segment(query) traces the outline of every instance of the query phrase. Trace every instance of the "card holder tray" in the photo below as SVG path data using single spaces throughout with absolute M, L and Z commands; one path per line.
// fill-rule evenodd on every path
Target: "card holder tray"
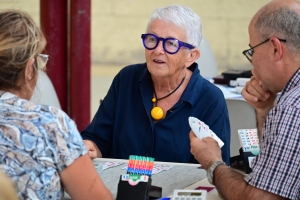
M 117 196 L 116 200 L 127 200 L 131 199 L 138 200 L 145 200 L 156 199 L 161 198 L 162 194 L 162 188 L 157 186 L 153 186 L 151 185 L 152 181 L 151 177 L 149 177 L 148 182 L 140 182 L 136 185 L 134 186 L 130 185 L 128 181 L 126 181 L 122 180 L 122 176 L 121 174 L 120 179 L 118 185 L 118 189 Z

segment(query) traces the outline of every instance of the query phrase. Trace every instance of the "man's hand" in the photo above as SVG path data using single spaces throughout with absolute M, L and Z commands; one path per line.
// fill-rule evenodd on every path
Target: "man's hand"
M 98 157 L 102 157 L 102 155 L 99 149 L 95 143 L 90 140 L 83 140 L 84 143 L 91 159 L 94 159 Z
M 222 161 L 221 150 L 219 147 L 218 143 L 212 138 L 208 137 L 202 138 L 202 140 L 196 137 L 192 130 L 190 132 L 189 136 L 190 138 L 191 152 L 201 165 L 206 170 L 214 163 L 217 161 Z
M 251 105 L 258 110 L 265 110 L 269 111 L 270 109 L 274 107 L 277 94 L 271 92 L 266 89 L 264 89 L 261 81 L 253 76 L 252 76 L 250 80 L 246 84 L 242 91 L 242 94 L 246 101 Z M 255 76 L 255 73 L 253 69 L 252 72 Z
M 255 73 L 256 73 L 255 70 L 251 70 L 253 75 L 250 80 L 251 81 L 248 81 L 243 89 L 242 94 L 246 101 L 256 109 L 257 126 L 259 138 L 260 138 L 261 140 L 262 136 L 263 125 L 271 109 L 276 105 L 276 101 L 277 93 L 273 93 L 264 88 L 262 82 Z

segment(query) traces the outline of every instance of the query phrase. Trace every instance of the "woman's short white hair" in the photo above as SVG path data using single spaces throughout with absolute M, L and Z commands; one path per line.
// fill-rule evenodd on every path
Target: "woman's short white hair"
M 173 5 L 165 7 L 159 8 L 153 11 L 149 21 L 146 29 L 146 33 L 147 33 L 150 25 L 151 25 L 154 20 L 159 19 L 166 22 L 171 23 L 180 28 L 184 30 L 186 30 L 187 42 L 188 43 L 194 46 L 199 49 L 202 37 L 202 23 L 200 17 L 195 13 L 194 13 L 192 9 L 186 6 L 178 5 Z

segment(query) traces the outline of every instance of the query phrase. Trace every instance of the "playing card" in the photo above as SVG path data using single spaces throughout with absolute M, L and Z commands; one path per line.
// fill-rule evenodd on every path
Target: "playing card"
M 195 134 L 199 139 L 202 139 L 204 137 L 211 137 L 217 141 L 220 147 L 221 148 L 224 144 L 216 134 L 211 130 L 209 128 L 205 123 L 194 117 L 189 117 L 189 124 L 191 128 Z
M 161 165 L 157 164 L 159 165 L 154 165 L 154 167 L 152 173 L 154 175 L 160 173 L 160 172 L 169 170 L 174 167 L 176 166 L 172 165 Z
M 193 117 L 189 117 L 189 124 L 195 135 L 199 138 L 200 138 L 200 132 L 202 128 L 203 127 L 199 125 L 197 119 Z
M 103 170 L 105 170 L 109 168 L 124 164 L 125 163 L 119 162 L 107 162 L 103 163 L 102 167 L 103 165 Z

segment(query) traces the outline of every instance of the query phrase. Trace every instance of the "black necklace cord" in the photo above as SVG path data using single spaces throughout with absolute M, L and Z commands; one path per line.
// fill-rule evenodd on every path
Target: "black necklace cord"
M 156 92 L 155 91 L 155 87 L 154 89 L 154 93 L 155 97 L 153 99 L 152 97 L 152 101 L 154 104 L 155 102 L 157 106 L 157 101 L 158 101 L 162 99 L 166 98 L 173 94 L 173 93 L 179 89 L 179 88 L 183 83 L 186 77 L 186 75 L 185 75 L 178 86 L 171 92 L 165 96 L 160 98 L 157 98 Z
M 178 89 L 183 83 L 185 79 L 186 75 L 185 75 L 180 83 L 172 92 L 165 96 L 160 98 L 157 98 L 155 90 L 155 88 L 153 85 L 154 91 L 154 95 L 156 96 L 152 98 L 152 102 L 155 103 L 155 107 L 152 108 L 151 113 L 150 113 L 152 118 L 156 121 L 160 120 L 164 117 L 164 113 L 163 109 L 157 106 L 158 99 L 159 100 L 166 98 L 172 94 L 176 91 L 178 90 Z

